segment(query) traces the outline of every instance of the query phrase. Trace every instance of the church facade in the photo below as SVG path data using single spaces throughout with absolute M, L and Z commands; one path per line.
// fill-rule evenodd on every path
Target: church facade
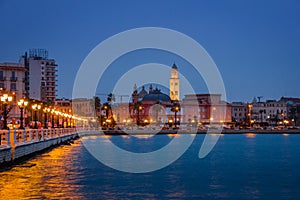
M 149 90 L 150 91 L 146 91 L 145 86 L 142 86 L 142 88 L 140 92 L 137 91 L 137 88 L 135 84 L 134 89 L 134 90 L 132 94 L 132 101 L 130 104 L 129 109 L 130 115 L 132 120 L 138 124 L 143 125 L 141 124 L 159 123 L 159 124 L 168 122 L 171 116 L 170 109 L 171 105 L 172 107 L 172 102 L 170 97 L 166 94 L 164 94 L 161 90 L 157 88 L 153 89 L 152 83 L 151 85 L 150 83 Z

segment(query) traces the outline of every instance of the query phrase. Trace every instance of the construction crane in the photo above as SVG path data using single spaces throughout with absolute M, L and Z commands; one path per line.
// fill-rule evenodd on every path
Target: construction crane
M 120 95 L 112 94 L 113 97 L 112 98 L 114 99 L 114 97 L 119 97 L 120 101 L 121 104 L 123 101 L 123 97 L 128 97 L 129 99 L 129 95 L 122 95 L 124 94 Z M 104 96 L 108 97 L 110 94 L 99 93 L 95 93 L 97 94 L 95 95 Z M 114 101 L 116 100 L 112 100 Z

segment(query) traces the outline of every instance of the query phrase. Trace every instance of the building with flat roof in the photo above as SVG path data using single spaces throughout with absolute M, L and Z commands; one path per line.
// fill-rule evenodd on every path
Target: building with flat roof
M 55 59 L 48 59 L 48 51 L 43 49 L 29 49 L 29 54 L 25 53 L 25 55 L 21 57 L 21 61 L 24 65 L 27 71 L 25 78 L 25 86 L 27 93 L 27 97 L 29 98 L 38 100 L 49 103 L 54 103 L 56 96 L 57 78 L 56 80 L 57 74 L 57 65 Z
M 282 98 L 278 101 L 286 103 L 287 107 L 287 117 L 291 120 L 291 124 L 299 126 L 300 124 L 300 98 L 290 97 L 280 97 Z
M 252 120 L 255 120 L 255 122 L 267 122 L 271 124 L 276 124 L 281 121 L 282 121 L 287 118 L 287 104 L 283 101 L 270 100 L 266 100 L 265 102 L 260 101 L 258 103 L 255 97 L 253 101 L 250 105 L 251 105 L 250 116 Z
M 9 118 L 8 122 L 13 121 L 17 121 L 19 117 L 20 113 L 19 109 L 17 105 L 17 101 L 25 96 L 26 93 L 25 88 L 25 73 L 26 71 L 25 66 L 19 63 L 12 63 L 6 62 L 4 63 L 0 63 L 0 94 L 8 93 L 9 94 L 13 97 L 11 104 L 10 102 L 9 114 Z M 2 111 L 2 106 L 1 109 Z
M 231 103 L 232 109 L 232 121 L 238 123 L 242 123 L 248 121 L 249 121 L 249 115 L 250 117 L 249 111 L 249 107 L 247 103 L 241 102 L 233 102 Z
M 193 122 L 194 123 L 198 122 L 201 123 L 227 123 L 232 121 L 231 110 L 231 105 L 221 99 L 221 94 L 187 94 L 183 99 L 181 103 L 182 111 L 182 122 L 187 123 Z

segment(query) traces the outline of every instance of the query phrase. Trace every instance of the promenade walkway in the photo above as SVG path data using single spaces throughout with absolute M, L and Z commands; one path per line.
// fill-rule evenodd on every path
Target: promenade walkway
M 75 128 L 54 128 L 50 129 L 32 129 L 16 130 L 18 129 L 12 130 L 0 130 L 0 164 L 4 162 L 10 162 L 18 158 L 43 150 L 52 146 L 57 145 L 71 139 L 78 137 L 78 132 L 83 131 Z

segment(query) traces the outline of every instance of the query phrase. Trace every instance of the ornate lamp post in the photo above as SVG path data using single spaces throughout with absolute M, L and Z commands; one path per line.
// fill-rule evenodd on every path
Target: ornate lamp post
M 41 105 L 35 104 L 31 106 L 33 107 L 32 108 L 34 111 L 34 119 L 35 123 L 34 128 L 37 129 L 38 128 L 37 123 L 37 112 L 41 107 Z
M 19 129 L 24 129 L 23 122 L 23 118 L 24 120 L 23 115 L 24 108 L 28 105 L 28 101 L 24 100 L 25 99 L 20 99 L 18 102 L 18 106 L 20 109 L 20 125 Z
M 49 113 L 51 109 L 46 107 L 43 109 L 44 115 L 44 129 L 48 128 L 47 124 L 48 118 L 47 113 Z
M 3 116 L 4 120 L 3 122 L 4 124 L 3 129 L 8 129 L 7 125 L 7 121 L 8 115 L 7 106 L 12 100 L 12 96 L 9 96 L 8 94 L 4 94 L 1 96 L 1 100 L 3 103 L 4 107 Z
M 177 112 L 181 111 L 180 110 L 180 104 L 177 102 L 175 102 L 172 107 L 171 111 L 175 112 L 174 113 L 174 118 L 175 116 L 174 123 L 175 129 L 177 126 L 177 120 L 178 122 L 177 117 Z

